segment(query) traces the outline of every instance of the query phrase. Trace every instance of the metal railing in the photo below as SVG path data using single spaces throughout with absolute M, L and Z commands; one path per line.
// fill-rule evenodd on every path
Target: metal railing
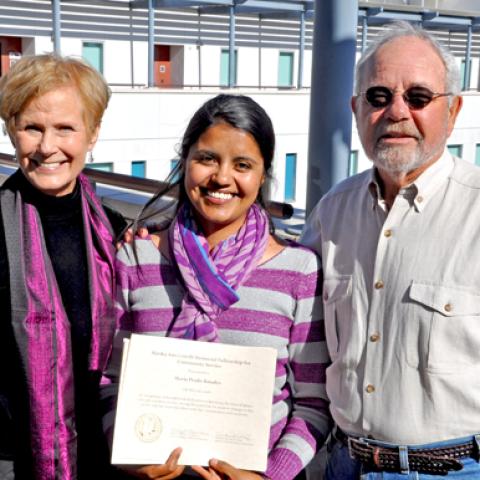
M 165 182 L 151 179 L 135 177 L 123 174 L 102 171 L 86 167 L 83 171 L 92 182 L 149 194 L 153 194 L 167 186 Z M 270 201 L 266 204 L 267 211 L 274 217 L 281 219 L 288 219 L 292 217 L 294 212 L 293 206 L 289 204 L 280 202 Z M 0 164 L 16 168 L 18 165 L 13 156 L 5 153 L 0 153 Z M 178 187 L 169 192 L 169 197 L 175 198 L 178 194 Z

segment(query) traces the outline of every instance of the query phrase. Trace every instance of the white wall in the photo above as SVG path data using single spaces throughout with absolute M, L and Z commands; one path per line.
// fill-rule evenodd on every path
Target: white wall
M 201 48 L 201 53 L 202 85 L 218 85 L 220 81 L 220 63 L 221 47 L 208 45 L 202 45 Z
M 259 49 L 250 47 L 238 47 L 237 62 L 237 84 L 241 86 L 259 86 Z
M 272 49 L 262 48 L 262 85 L 267 86 L 272 86 L 277 85 L 278 81 L 278 73 L 279 53 L 277 49 Z
M 189 45 L 184 46 L 183 58 L 184 64 L 183 62 L 184 84 L 187 85 L 199 85 L 199 56 L 198 52 L 200 47 Z

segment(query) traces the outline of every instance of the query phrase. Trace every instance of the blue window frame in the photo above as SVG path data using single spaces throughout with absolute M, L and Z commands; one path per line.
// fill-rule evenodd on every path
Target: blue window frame
M 222 49 L 221 52 L 220 78 L 220 86 L 228 86 L 229 82 L 229 58 L 230 54 L 229 49 Z M 238 53 L 236 49 L 234 52 L 234 66 L 233 85 L 237 85 L 237 71 Z
M 84 41 L 82 49 L 82 57 L 96 69 L 101 73 L 103 73 L 103 43 L 85 42 Z
M 293 68 L 294 56 L 293 52 L 279 52 L 278 79 L 278 87 L 291 87 L 293 84 Z
M 478 166 L 480 166 L 480 144 L 476 144 L 475 159 L 475 164 Z
M 297 158 L 297 153 L 287 153 L 285 161 L 285 182 L 284 197 L 285 201 L 294 201 L 296 193 L 296 180 Z
M 358 173 L 358 151 L 353 149 L 350 153 L 348 168 L 348 175 L 350 176 L 354 175 Z
M 113 163 L 111 162 L 106 162 L 102 163 L 98 162 L 100 163 L 91 163 L 87 164 L 87 167 L 93 169 L 101 171 L 109 172 L 113 172 Z
M 131 175 L 135 177 L 145 178 L 146 176 L 146 161 L 132 161 L 131 166 Z
M 170 162 L 170 171 L 169 176 L 175 168 L 176 168 L 179 163 L 180 160 L 177 158 L 176 159 L 172 159 Z M 172 182 L 176 182 L 179 178 L 178 172 L 171 180 Z
M 448 150 L 451 154 L 460 158 L 462 158 L 463 148 L 463 146 L 459 144 L 455 144 L 453 145 L 449 145 L 447 146 Z
M 463 88 L 465 79 L 466 67 L 466 60 L 462 58 L 460 71 L 461 75 L 461 80 L 460 85 L 463 90 Z M 472 68 L 472 62 L 470 59 L 469 66 L 469 77 L 467 80 L 467 86 L 466 90 L 469 90 L 470 81 Z

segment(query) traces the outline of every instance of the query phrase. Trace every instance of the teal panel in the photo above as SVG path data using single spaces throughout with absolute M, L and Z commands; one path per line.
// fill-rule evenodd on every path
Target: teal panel
M 455 145 L 449 145 L 447 146 L 448 150 L 451 154 L 460 158 L 462 157 L 463 150 L 462 145 L 457 144 Z
M 93 163 L 87 164 L 87 167 L 90 168 L 97 170 L 109 172 L 113 172 L 113 163 L 107 162 L 105 163 Z
M 145 178 L 146 174 L 146 162 L 144 161 L 132 161 L 131 166 L 131 175 L 135 177 Z
M 348 172 L 349 177 L 358 173 L 358 152 L 357 150 L 353 150 L 350 154 Z
M 177 166 L 179 162 L 179 159 L 172 159 L 170 162 L 170 171 L 169 176 Z M 172 182 L 176 182 L 179 178 L 178 172 L 174 177 L 170 178 Z
M 291 52 L 280 52 L 279 56 L 278 79 L 278 87 L 289 87 L 293 85 L 293 64 L 294 54 Z
M 229 49 L 222 49 L 221 52 L 220 78 L 220 86 L 228 86 L 229 82 L 228 83 L 229 77 Z M 237 65 L 238 57 L 236 49 L 234 55 L 234 76 L 233 83 L 236 84 L 237 82 Z
M 284 195 L 285 201 L 291 201 L 295 200 L 296 188 L 296 174 L 297 154 L 288 153 L 290 154 L 286 154 L 285 169 L 285 184 Z
M 475 160 L 475 164 L 479 166 L 480 166 L 480 144 L 476 144 Z
M 463 90 L 463 88 L 465 78 L 466 62 L 464 59 L 461 62 L 461 69 L 460 67 L 461 78 L 460 85 Z M 471 77 L 472 65 L 471 59 L 469 63 L 470 69 L 469 67 L 470 75 Z M 468 85 L 470 85 L 470 77 L 468 80 Z M 467 89 L 468 91 L 468 86 Z
M 101 73 L 103 73 L 103 44 L 99 43 L 83 42 L 82 57 L 96 69 Z

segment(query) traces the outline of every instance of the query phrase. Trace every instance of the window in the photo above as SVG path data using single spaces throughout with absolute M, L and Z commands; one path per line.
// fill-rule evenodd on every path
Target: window
M 463 91 L 464 88 L 465 74 L 466 67 L 466 63 L 465 59 L 462 59 L 461 64 L 461 81 L 460 85 Z M 472 62 L 470 59 L 469 66 L 469 77 L 467 80 L 467 84 L 465 90 L 468 90 L 470 85 L 470 81 L 472 66 Z
M 476 144 L 475 160 L 475 164 L 478 166 L 480 166 L 480 144 Z
M 170 162 L 170 171 L 169 176 L 175 168 L 176 168 L 179 163 L 180 160 L 177 158 L 176 159 L 172 159 Z M 174 177 L 170 178 L 172 182 L 176 182 L 179 178 L 178 172 Z
M 230 54 L 229 49 L 221 49 L 221 60 L 220 75 L 221 73 L 220 84 L 222 86 L 229 86 L 229 60 Z M 233 85 L 236 85 L 237 81 L 237 69 L 238 53 L 236 49 L 234 52 L 234 64 Z
M 103 73 L 103 44 L 99 43 L 88 42 L 84 42 L 82 50 L 82 57 L 91 65 L 95 68 L 101 73 Z
M 135 177 L 145 178 L 146 174 L 146 161 L 132 161 L 131 166 L 131 175 Z
M 91 168 L 97 170 L 108 172 L 113 172 L 113 163 L 111 162 L 107 162 L 103 163 L 91 163 L 86 166 L 89 168 Z
M 350 153 L 348 168 L 348 176 L 350 176 L 354 175 L 358 173 L 358 151 L 353 149 Z
M 451 154 L 460 158 L 462 157 L 462 148 L 463 146 L 459 144 L 454 144 L 456 145 L 449 145 L 447 146 L 448 150 Z
M 285 169 L 285 184 L 284 197 L 285 201 L 294 201 L 296 192 L 296 174 L 297 154 L 293 153 L 288 153 L 290 154 L 286 154 Z
M 278 87 L 291 87 L 293 84 L 293 66 L 294 56 L 293 52 L 280 52 L 279 56 L 278 75 Z

